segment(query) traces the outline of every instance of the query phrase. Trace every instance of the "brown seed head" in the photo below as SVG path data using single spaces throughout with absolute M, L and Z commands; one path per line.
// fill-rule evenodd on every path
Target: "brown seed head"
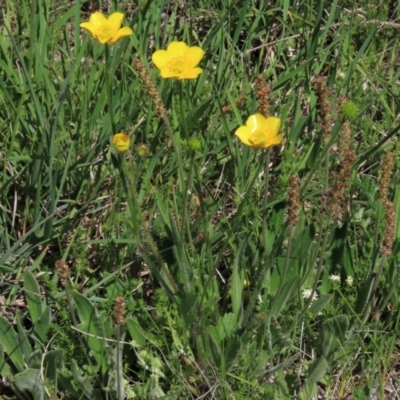
M 69 275 L 69 267 L 67 263 L 65 261 L 61 260 L 57 260 L 55 263 L 55 267 L 58 274 L 58 276 L 60 283 L 62 287 L 66 287 L 67 286 L 67 282 Z
M 166 115 L 167 111 L 164 106 L 162 101 L 161 96 L 156 87 L 151 80 L 150 76 L 144 65 L 140 59 L 135 59 L 134 67 L 139 76 L 153 103 L 156 106 L 158 115 L 161 116 Z
M 323 76 L 317 76 L 313 79 L 313 83 L 318 99 L 318 105 L 319 111 L 321 118 L 321 126 L 323 130 L 325 138 L 331 133 L 331 129 L 334 122 L 334 115 L 336 114 L 333 106 L 329 98 L 330 96 L 330 90 L 327 85 L 327 78 Z
M 125 321 L 124 317 L 125 313 L 125 301 L 123 297 L 116 297 L 115 301 L 114 310 L 114 315 L 113 315 L 115 323 L 118 325 L 122 325 Z
M 270 89 L 266 82 L 264 78 L 260 73 L 255 80 L 255 84 L 257 99 L 259 103 L 258 110 L 259 114 L 260 113 L 265 117 L 266 117 L 270 116 L 270 112 L 269 97 Z
M 385 202 L 387 198 L 388 190 L 394 162 L 394 151 L 388 151 L 385 155 L 383 161 L 378 187 L 379 187 L 378 192 L 378 201 Z
M 298 222 L 299 202 L 299 180 L 298 176 L 291 176 L 289 179 L 289 186 L 288 199 L 289 207 L 287 221 L 292 226 L 296 226 Z
M 386 230 L 384 239 L 381 248 L 382 255 L 388 257 L 391 253 L 394 239 L 395 221 L 395 215 L 393 206 L 393 202 L 387 201 L 385 203 L 385 209 L 386 215 L 385 220 Z
M 352 173 L 352 166 L 355 162 L 356 158 L 354 151 L 348 148 L 344 155 L 344 157 L 341 161 L 338 168 L 337 172 L 333 174 L 333 181 L 332 188 L 328 195 L 327 210 L 332 213 L 332 217 L 338 221 L 341 219 L 342 212 L 345 208 L 346 200 L 350 184 L 350 180 Z

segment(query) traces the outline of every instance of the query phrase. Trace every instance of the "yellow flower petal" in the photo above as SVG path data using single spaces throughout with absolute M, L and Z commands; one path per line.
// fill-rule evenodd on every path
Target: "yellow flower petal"
M 241 126 L 235 131 L 235 135 L 245 144 L 249 146 L 253 147 L 253 144 L 249 142 L 249 138 L 251 134 L 251 133 L 250 129 L 246 126 Z
M 188 66 L 192 68 L 196 67 L 199 64 L 205 53 L 204 50 L 197 46 L 189 47 L 185 54 L 185 58 L 187 59 Z
M 121 26 L 122 22 L 124 18 L 124 14 L 119 12 L 114 12 L 114 13 L 110 15 L 108 19 L 108 23 L 116 30 L 118 30 Z
M 156 66 L 158 68 L 161 70 L 166 63 L 170 58 L 166 50 L 159 50 L 152 54 L 152 60 L 153 62 Z
M 187 51 L 190 48 L 183 42 L 179 42 L 175 41 L 173 42 L 172 42 L 168 45 L 167 50 L 168 53 L 171 57 L 184 56 Z
M 176 72 L 168 68 L 162 68 L 160 71 L 162 79 L 163 78 L 178 78 Z
M 246 122 L 246 126 L 252 131 L 250 132 L 254 132 L 262 127 L 265 123 L 265 117 L 262 115 L 258 113 L 257 113 L 253 115 L 252 115 L 248 118 Z
M 127 27 L 120 28 L 117 32 L 108 43 L 113 44 L 111 43 L 115 43 L 118 40 L 124 37 L 130 36 L 133 32 L 131 28 Z
M 277 135 L 271 138 L 269 142 L 268 140 L 268 147 L 269 147 L 280 144 L 282 141 L 282 136 L 281 134 L 277 134 Z M 266 146 L 265 148 L 267 148 Z
M 179 78 L 177 78 L 181 80 L 184 79 L 194 79 L 196 78 L 202 73 L 203 69 L 196 67 L 198 68 L 193 68 L 183 72 Z
M 90 22 L 84 22 L 80 24 L 80 27 L 84 29 L 88 32 L 93 36 L 95 36 L 95 32 L 97 31 L 97 27 Z
M 269 129 L 272 133 L 273 132 L 276 136 L 279 131 L 281 123 L 281 119 L 276 117 L 275 117 L 272 116 L 265 119 L 265 124 Z
M 94 12 L 90 17 L 90 23 L 94 25 L 96 27 L 98 27 L 108 22 L 105 16 L 100 12 Z

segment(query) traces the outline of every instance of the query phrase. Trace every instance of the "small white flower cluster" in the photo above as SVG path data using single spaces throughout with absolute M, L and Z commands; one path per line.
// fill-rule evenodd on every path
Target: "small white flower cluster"
M 340 282 L 340 275 L 336 275 L 332 274 L 330 277 L 330 280 L 333 282 Z M 348 277 L 347 275 L 346 281 L 345 281 L 347 285 L 351 287 L 353 284 L 353 277 L 349 275 Z
M 353 277 L 349 275 L 346 280 L 347 285 L 351 287 L 353 284 Z
M 312 289 L 303 289 L 302 296 L 303 299 L 308 300 L 310 297 L 312 293 Z M 318 295 L 315 291 L 312 298 L 312 301 L 314 301 L 318 299 Z
M 333 282 L 340 282 L 340 275 L 336 275 L 332 274 L 330 277 L 330 280 Z

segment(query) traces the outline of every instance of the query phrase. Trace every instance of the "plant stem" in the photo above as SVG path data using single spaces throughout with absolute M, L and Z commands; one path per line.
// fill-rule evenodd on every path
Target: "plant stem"
M 116 329 L 116 363 L 117 383 L 117 399 L 119 400 L 123 400 L 121 390 L 122 381 L 121 376 L 121 367 L 122 363 L 120 347 L 120 326 L 121 325 L 117 324 Z
M 170 297 L 173 298 L 174 293 L 178 292 L 178 287 L 169 272 L 147 227 L 134 189 L 135 187 L 134 182 L 128 182 L 127 176 L 125 170 L 125 161 L 122 156 L 120 159 L 120 168 L 119 168 L 125 192 L 127 197 L 127 201 L 134 225 L 137 243 L 142 256 L 148 265 L 152 273 L 160 282 Z M 143 229 L 144 234 L 153 254 L 156 258 L 162 271 L 169 283 L 168 285 L 151 259 L 146 253 L 146 250 L 143 244 L 141 236 L 141 226 Z M 137 216 L 139 219 L 139 225 L 136 218 Z
M 374 276 L 374 280 L 370 294 L 364 310 L 362 321 L 365 323 L 368 317 L 372 301 L 375 296 L 375 292 L 379 282 L 380 277 L 382 273 L 382 272 L 387 258 L 384 254 L 379 265 L 378 271 L 375 277 Z
M 178 145 L 170 123 L 168 117 L 165 115 L 161 115 L 161 117 L 166 125 L 167 131 L 175 152 L 178 165 L 179 183 L 182 190 L 184 189 L 184 175 L 185 177 L 182 156 Z
M 265 254 L 266 256 L 268 253 L 268 235 L 267 212 L 268 204 L 269 182 L 269 175 L 270 153 L 270 149 L 267 149 L 265 154 L 264 177 L 265 186 L 264 191 L 263 214 L 263 242 Z
M 314 266 L 319 254 L 319 259 L 317 269 L 316 277 L 315 277 L 310 297 L 307 300 L 306 304 L 299 317 L 301 320 L 312 303 L 315 292 L 316 292 L 323 269 L 323 265 L 325 258 L 325 252 L 327 244 L 329 233 L 329 227 L 331 223 L 332 219 L 332 213 L 330 210 L 326 219 L 326 223 L 324 225 L 324 215 L 321 211 L 321 215 L 319 227 L 319 238 L 314 257 L 308 271 L 306 273 L 301 282 L 300 289 L 308 277 Z M 329 147 L 328 147 L 325 154 L 325 176 L 324 193 L 327 193 L 329 185 Z
M 111 59 L 109 46 L 105 43 L 105 56 L 106 64 L 105 68 L 106 82 L 106 87 L 108 100 L 109 112 L 112 130 L 113 135 L 117 133 L 115 124 L 114 113 L 112 97 L 112 91 L 110 79 L 111 69 Z
M 183 205 L 182 216 L 181 239 L 181 245 L 184 250 L 184 244 L 183 244 L 185 237 L 187 234 L 191 248 L 193 248 L 193 242 L 191 234 L 190 217 L 188 217 L 188 210 L 190 210 L 190 198 L 191 194 L 188 196 L 191 185 L 191 182 L 194 154 L 192 154 L 190 165 L 189 173 L 187 175 L 187 179 L 183 181 L 182 203 Z M 179 90 L 178 100 L 179 104 L 180 120 L 182 129 L 181 130 L 183 138 L 187 141 L 189 139 L 189 135 L 186 124 L 186 117 L 184 101 L 184 92 L 183 81 L 178 82 Z M 188 200 L 189 196 L 189 204 L 187 204 Z M 185 236 L 185 228 L 186 230 L 186 234 Z
M 65 287 L 65 291 L 67 299 L 68 306 L 70 311 L 73 324 L 73 325 L 78 331 L 78 325 L 74 310 L 69 292 L 68 283 Z M 93 368 L 93 365 L 90 357 L 88 353 L 87 348 L 84 344 L 82 338 L 79 333 L 80 332 L 77 332 L 78 338 L 81 348 L 83 352 L 86 355 L 86 359 L 90 362 L 89 363 Z

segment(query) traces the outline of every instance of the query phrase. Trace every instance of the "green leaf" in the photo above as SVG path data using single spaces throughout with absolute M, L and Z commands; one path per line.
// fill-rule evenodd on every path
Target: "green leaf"
M 0 375 L 4 377 L 9 378 L 13 375 L 12 374 L 10 366 L 6 361 L 3 348 L 2 348 L 0 344 Z
M 225 363 L 225 367 L 228 371 L 232 365 L 233 366 L 236 359 L 238 355 L 241 351 L 241 343 L 239 338 L 236 334 L 227 338 L 225 347 L 223 351 L 224 355 Z
M 45 353 L 43 361 L 43 370 L 46 377 L 52 381 L 56 381 L 57 375 L 57 370 L 63 369 L 63 365 L 64 351 L 62 350 L 53 350 Z
M 47 341 L 47 335 L 50 328 L 51 316 L 51 310 L 49 306 L 47 306 L 44 310 L 42 314 L 36 324 L 34 328 L 34 332 L 42 342 L 42 343 L 46 343 Z
M 232 303 L 232 307 L 234 315 L 238 319 L 240 313 L 242 309 L 242 299 L 243 289 L 244 275 L 243 270 L 241 267 L 242 263 L 240 263 L 241 258 L 243 249 L 247 241 L 243 241 L 238 250 L 234 261 L 233 266 L 231 280 L 231 286 L 230 291 Z
M 339 315 L 326 320 L 323 324 L 318 348 L 319 354 L 323 355 L 324 357 L 329 359 L 329 356 L 340 347 L 343 347 L 343 344 L 346 339 L 346 335 L 349 325 L 349 318 L 345 315 Z
M 219 319 L 218 324 L 218 329 L 220 333 L 220 337 L 222 341 L 225 337 L 230 337 L 235 330 L 236 326 L 236 319 L 234 314 L 232 313 L 228 313 L 223 316 L 223 317 Z
M 373 275 L 367 279 L 363 285 L 359 288 L 355 307 L 355 312 L 358 314 L 363 314 L 370 298 L 374 282 L 375 276 L 376 275 Z
M 104 350 L 105 343 L 103 339 L 104 337 L 104 331 L 103 326 L 96 313 L 95 309 L 90 301 L 80 293 L 73 291 L 72 294 L 77 310 L 79 318 L 81 322 L 80 327 L 84 332 L 89 333 L 84 338 L 93 352 L 98 364 L 104 366 L 105 361 Z
M 293 276 L 295 277 L 290 278 L 283 286 L 278 298 L 276 300 L 273 309 L 272 308 L 270 312 L 271 312 L 272 316 L 276 318 L 281 312 L 290 298 L 292 293 L 294 289 L 298 286 L 300 279 L 298 276 Z
M 26 363 L 30 369 L 40 369 L 43 357 L 43 354 L 41 350 L 40 349 L 36 349 L 31 353 L 29 357 L 25 359 Z
M 129 317 L 126 321 L 126 323 L 129 333 L 134 341 L 140 346 L 144 346 L 146 343 L 145 335 L 144 334 L 136 317 L 132 316 L 133 317 Z
M 23 356 L 19 342 L 18 337 L 13 328 L 11 324 L 4 318 L 0 316 L 0 347 L 4 349 L 4 351 L 10 358 L 18 370 L 24 370 L 25 368 Z
M 37 324 L 36 323 L 42 314 L 42 302 L 40 290 L 36 280 L 32 273 L 27 270 L 24 275 L 24 286 L 26 299 L 28 306 L 29 313 L 33 324 Z
M 304 400 L 308 400 L 312 398 L 316 393 L 317 385 L 316 387 L 317 382 L 321 380 L 325 375 L 329 367 L 329 364 L 325 357 L 320 357 L 314 361 L 309 370 L 308 375 L 306 379 L 306 383 L 304 387 L 300 393 L 300 399 Z
M 314 361 L 309 370 L 309 372 L 307 378 L 307 383 L 316 383 L 322 379 L 323 379 L 329 367 L 329 363 L 325 357 L 320 357 Z
M 33 350 L 29 341 L 22 323 L 21 316 L 20 312 L 17 309 L 16 315 L 16 319 L 18 335 L 19 341 L 23 355 L 25 360 L 30 356 Z
M 325 294 L 320 297 L 316 300 L 312 302 L 310 307 L 308 310 L 308 312 L 314 315 L 314 316 L 321 312 L 330 301 L 332 300 L 333 296 L 332 294 Z
M 220 339 L 219 339 L 217 330 L 213 327 L 210 327 L 209 330 L 208 341 L 209 349 L 207 352 L 212 358 L 216 366 L 220 366 L 221 362 L 221 356 Z
M 328 329 L 334 334 L 336 339 L 339 343 L 343 343 L 346 339 L 346 334 L 348 330 L 349 326 L 349 320 L 347 315 L 338 315 L 327 320 L 323 323 L 324 328 Z
M 41 378 L 41 371 L 38 369 L 27 369 L 22 372 L 15 375 L 12 380 L 12 386 L 16 385 L 15 386 L 19 391 L 24 392 L 28 392 L 32 393 L 34 400 L 45 400 L 45 395 L 44 384 Z

